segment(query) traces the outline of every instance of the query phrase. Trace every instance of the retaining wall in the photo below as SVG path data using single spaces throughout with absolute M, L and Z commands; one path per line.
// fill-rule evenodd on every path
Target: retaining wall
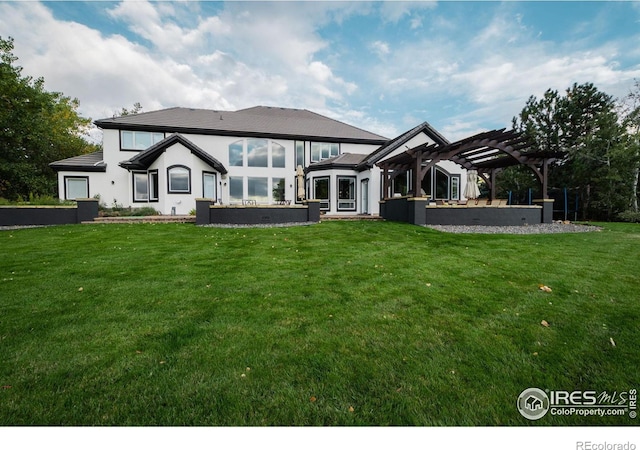
M 0 206 L 0 226 L 41 225 L 75 224 L 87 221 L 93 221 L 98 215 L 98 199 L 78 199 L 76 205 L 67 206 L 67 205 L 56 206 L 40 205 L 4 205 Z

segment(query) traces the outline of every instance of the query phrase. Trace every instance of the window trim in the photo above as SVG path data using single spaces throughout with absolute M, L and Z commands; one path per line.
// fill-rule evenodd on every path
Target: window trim
M 298 145 L 301 144 L 302 148 L 302 168 L 304 169 L 306 166 L 306 157 L 305 146 L 306 142 L 304 141 L 294 141 L 294 168 L 296 171 L 299 164 L 298 163 Z
M 148 172 L 144 171 L 132 171 L 132 197 L 133 195 L 132 201 L 135 203 L 148 203 L 150 194 L 149 189 L 149 176 Z M 146 183 L 146 192 L 147 198 L 143 199 L 138 199 L 136 195 L 137 194 L 136 187 L 136 176 L 140 175 L 144 175 Z
M 214 196 L 213 200 L 216 201 L 218 200 L 218 175 L 216 172 L 204 171 L 202 173 L 202 197 L 204 198 L 208 198 L 205 194 L 205 176 L 213 176 L 214 180 Z
M 330 186 L 331 176 L 321 176 L 312 178 L 313 196 L 314 200 L 321 200 L 320 205 L 320 209 L 326 211 L 331 209 L 331 190 Z M 318 199 L 316 195 L 316 181 L 320 180 L 327 180 L 327 190 L 328 190 L 326 199 Z M 326 203 L 326 206 L 322 205 Z
M 459 174 L 449 175 L 449 194 L 450 200 L 460 200 L 461 175 Z M 454 180 L 457 180 L 456 193 L 457 194 L 454 198 L 453 194 Z
M 167 194 L 191 194 L 191 170 L 189 167 L 182 165 L 174 165 L 167 167 Z M 171 171 L 174 169 L 184 169 L 187 171 L 188 179 L 188 190 L 183 191 L 179 190 L 171 190 Z
M 448 171 L 436 165 L 434 167 L 435 169 L 433 177 L 432 199 L 437 200 L 445 200 L 445 201 L 450 199 L 451 175 Z M 438 181 L 437 179 L 438 175 L 438 171 L 447 178 L 446 188 L 447 190 L 445 197 L 438 196 Z
M 159 202 L 159 192 L 160 186 L 159 177 L 159 173 L 158 169 L 148 171 L 148 188 L 149 202 Z M 155 175 L 157 182 L 157 188 L 154 193 L 152 179 L 152 175 Z M 153 193 L 156 196 L 152 196 Z
M 357 211 L 357 176 L 338 175 L 336 178 L 336 201 L 337 211 Z M 348 179 L 352 181 L 353 185 L 353 198 L 351 199 L 340 199 L 340 179 Z M 340 207 L 340 202 L 349 202 L 352 200 L 353 206 L 348 208 Z
M 78 198 L 84 198 L 82 197 L 78 197 L 71 199 L 68 195 L 68 180 L 84 180 L 86 184 L 87 196 L 86 198 L 89 198 L 90 192 L 89 177 L 87 176 L 64 176 L 64 196 L 65 200 L 75 200 Z

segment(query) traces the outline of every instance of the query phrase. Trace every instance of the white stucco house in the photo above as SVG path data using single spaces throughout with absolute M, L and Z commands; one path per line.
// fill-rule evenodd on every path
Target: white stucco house
M 423 143 L 445 145 L 449 142 L 427 123 L 423 123 L 395 138 L 390 139 L 307 110 L 258 106 L 236 111 L 219 111 L 178 107 L 126 116 L 98 120 L 94 123 L 103 130 L 103 151 L 50 163 L 58 174 L 59 195 L 61 199 L 91 198 L 99 195 L 103 203 L 135 207 L 150 206 L 164 214 L 187 214 L 194 209 L 196 198 L 209 198 L 220 204 L 233 205 L 249 201 L 256 204 L 296 204 L 308 199 L 320 200 L 322 212 L 333 215 L 379 214 L 379 202 L 382 198 L 408 194 L 412 185 L 410 172 L 394 178 L 386 195 L 382 191 L 381 170 L 376 164 Z M 434 199 L 457 200 L 463 191 L 467 171 L 451 161 L 442 161 L 422 181 L 422 193 Z M 297 169 L 299 165 L 304 171 L 304 199 L 299 195 Z

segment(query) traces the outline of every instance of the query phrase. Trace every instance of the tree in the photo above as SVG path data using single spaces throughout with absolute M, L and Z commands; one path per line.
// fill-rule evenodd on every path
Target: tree
M 637 214 L 639 210 L 638 206 L 640 169 L 640 80 L 635 80 L 633 88 L 621 103 L 621 108 L 624 119 L 623 124 L 627 132 L 628 138 L 627 145 L 632 156 L 632 175 L 630 181 L 630 194 L 629 205 L 632 212 Z
M 85 140 L 82 135 L 89 125 L 90 120 L 81 117 L 78 113 L 79 102 L 58 92 L 45 91 L 43 78 L 34 79 L 28 76 L 21 76 L 22 68 L 14 64 L 18 58 L 13 55 L 13 38 L 0 38 L 0 196 L 12 200 L 27 198 L 31 195 L 40 196 L 51 196 L 55 194 L 57 183 L 56 173 L 47 166 L 51 162 L 93 151 L 97 148 Z
M 113 117 L 119 117 L 123 116 L 134 115 L 139 113 L 142 112 L 143 107 L 142 106 L 139 102 L 135 102 L 132 108 L 128 109 L 124 107 L 120 111 L 115 113 Z
M 622 209 L 629 196 L 629 185 L 627 181 L 631 175 L 629 171 L 630 155 L 624 131 L 618 116 L 614 99 L 610 96 L 600 91 L 592 83 L 574 84 L 562 96 L 556 91 L 548 90 L 542 99 L 530 98 L 519 116 L 513 119 L 514 128 L 524 131 L 537 149 L 561 152 L 564 156 L 556 161 L 550 168 L 549 187 L 562 188 L 566 187 L 576 190 L 583 206 L 582 213 L 583 218 L 613 219 Z

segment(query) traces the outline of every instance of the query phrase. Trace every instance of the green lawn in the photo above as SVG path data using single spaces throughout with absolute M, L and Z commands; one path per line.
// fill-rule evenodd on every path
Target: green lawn
M 515 408 L 518 395 L 525 389 L 624 391 L 640 387 L 640 302 L 640 224 L 606 224 L 603 232 L 527 236 L 446 234 L 408 224 L 388 223 L 332 222 L 302 227 L 261 229 L 222 229 L 197 227 L 191 224 L 77 225 L 0 232 L 0 425 L 570 425 L 638 425 L 638 420 L 627 417 L 562 417 L 547 415 L 534 423 L 522 417 Z M 549 286 L 553 292 L 540 291 L 540 284 Z

